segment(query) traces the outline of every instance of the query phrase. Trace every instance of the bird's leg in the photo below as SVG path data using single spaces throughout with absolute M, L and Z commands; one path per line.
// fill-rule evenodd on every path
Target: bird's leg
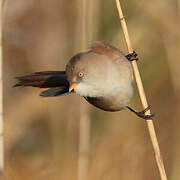
M 138 60 L 137 56 L 138 56 L 136 52 L 134 50 L 133 53 L 130 53 L 125 56 L 129 61 L 137 60 L 136 61 Z
M 145 112 L 149 110 L 151 107 L 152 106 L 149 106 L 143 110 L 139 112 L 136 111 L 128 106 L 126 106 L 129 110 L 137 115 L 137 116 L 146 120 L 148 119 L 152 119 L 152 117 L 156 116 L 153 114 L 145 115 Z

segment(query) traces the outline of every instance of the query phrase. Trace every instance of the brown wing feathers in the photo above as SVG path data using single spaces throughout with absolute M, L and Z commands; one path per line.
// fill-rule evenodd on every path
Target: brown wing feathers
M 91 48 L 93 52 L 94 51 L 96 53 L 100 54 L 105 55 L 113 59 L 113 57 L 121 56 L 123 55 L 121 51 L 115 47 L 104 42 L 98 41 L 94 41 L 92 44 Z

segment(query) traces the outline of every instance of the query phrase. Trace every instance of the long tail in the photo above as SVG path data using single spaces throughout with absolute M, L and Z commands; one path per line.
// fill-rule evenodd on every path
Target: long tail
M 66 76 L 65 71 L 44 71 L 42 72 L 37 72 L 24 76 L 17 77 L 15 78 L 19 81 L 14 85 L 14 87 L 21 86 L 29 86 L 43 88 L 51 88 L 47 90 L 42 92 L 41 92 L 40 96 L 47 97 L 51 97 L 63 95 L 69 94 L 69 83 L 67 80 Z

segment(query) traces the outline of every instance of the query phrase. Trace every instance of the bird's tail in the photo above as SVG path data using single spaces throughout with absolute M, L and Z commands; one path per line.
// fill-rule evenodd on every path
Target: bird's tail
M 29 86 L 43 88 L 51 88 L 40 93 L 40 95 L 46 97 L 50 97 L 62 95 L 68 94 L 69 90 L 69 84 L 66 77 L 65 71 L 44 71 L 42 72 L 36 72 L 28 75 L 16 77 L 16 78 L 18 81 L 14 86 L 14 87 L 23 86 Z

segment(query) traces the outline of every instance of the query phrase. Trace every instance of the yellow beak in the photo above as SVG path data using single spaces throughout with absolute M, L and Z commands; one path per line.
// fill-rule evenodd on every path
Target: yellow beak
M 69 92 L 70 92 L 75 89 L 78 84 L 76 83 L 72 83 L 69 88 Z

